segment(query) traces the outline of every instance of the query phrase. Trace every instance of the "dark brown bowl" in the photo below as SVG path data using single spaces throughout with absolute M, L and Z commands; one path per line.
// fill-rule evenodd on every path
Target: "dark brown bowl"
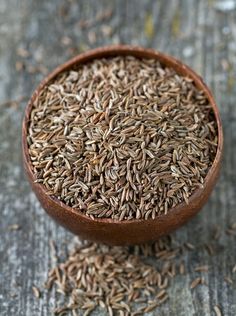
M 158 240 L 159 237 L 169 233 L 185 223 L 197 213 L 201 209 L 208 199 L 211 192 L 217 180 L 219 173 L 222 156 L 223 137 L 222 128 L 219 112 L 214 99 L 209 89 L 201 78 L 190 68 L 174 58 L 154 50 L 137 47 L 119 45 L 100 48 L 95 49 L 79 55 L 57 68 L 42 81 L 33 94 L 26 108 L 23 122 L 22 133 L 23 160 L 25 170 L 32 188 L 46 212 L 59 223 L 72 232 L 78 235 L 82 238 L 114 245 L 136 244 Z M 204 91 L 213 109 L 218 127 L 218 147 L 215 159 L 204 181 L 204 188 L 195 190 L 191 196 L 188 205 L 184 202 L 169 210 L 168 214 L 158 216 L 156 219 L 120 221 L 109 219 L 97 219 L 93 220 L 79 211 L 75 210 L 61 202 L 55 197 L 47 195 L 46 188 L 41 184 L 33 182 L 35 179 L 32 170 L 32 166 L 28 150 L 27 139 L 27 129 L 33 102 L 39 93 L 49 81 L 60 73 L 71 68 L 75 64 L 82 64 L 97 58 L 113 56 L 118 55 L 131 55 L 143 58 L 151 58 L 156 59 L 166 66 L 174 68 L 178 74 L 192 78 L 198 88 Z

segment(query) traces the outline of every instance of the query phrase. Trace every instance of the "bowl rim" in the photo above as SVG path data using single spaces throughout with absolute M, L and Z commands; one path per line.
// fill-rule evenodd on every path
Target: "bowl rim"
M 95 59 L 113 57 L 121 55 L 128 55 L 135 56 L 139 58 L 151 58 L 159 60 L 164 65 L 174 68 L 176 72 L 191 78 L 196 86 L 203 91 L 212 107 L 217 125 L 218 135 L 218 142 L 217 151 L 213 162 L 204 180 L 203 188 L 196 188 L 189 198 L 189 205 L 195 201 L 197 201 L 206 188 L 212 177 L 216 172 L 220 164 L 223 148 L 223 133 L 222 124 L 218 107 L 210 90 L 202 78 L 192 69 L 174 57 L 162 52 L 150 48 L 146 48 L 138 46 L 126 45 L 110 45 L 89 50 L 78 55 L 58 66 L 44 78 L 34 90 L 26 106 L 24 113 L 22 125 L 22 146 L 24 165 L 28 176 L 35 186 L 52 202 L 72 213 L 79 218 L 98 223 L 110 223 L 120 225 L 129 225 L 133 223 L 146 222 L 157 222 L 167 219 L 170 215 L 173 216 L 173 213 L 180 213 L 182 208 L 186 207 L 187 205 L 185 201 L 178 204 L 168 210 L 167 214 L 161 214 L 156 216 L 155 219 L 135 219 L 119 221 L 120 220 L 109 218 L 96 218 L 92 219 L 77 208 L 75 209 L 61 201 L 55 196 L 48 195 L 46 187 L 40 183 L 36 183 L 28 150 L 27 137 L 28 126 L 30 119 L 30 114 L 35 100 L 43 88 L 54 78 L 60 73 L 69 69 L 76 64 L 84 64 Z

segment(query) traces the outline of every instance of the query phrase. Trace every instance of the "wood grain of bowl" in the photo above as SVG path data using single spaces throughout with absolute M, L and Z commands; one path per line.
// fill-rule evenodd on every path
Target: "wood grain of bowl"
M 24 166 L 27 176 L 32 188 L 41 204 L 48 214 L 60 224 L 75 234 L 79 235 L 82 238 L 114 245 L 138 244 L 157 240 L 160 237 L 167 234 L 181 226 L 194 216 L 201 209 L 208 199 L 217 180 L 219 173 L 222 157 L 223 137 L 222 126 L 218 109 L 211 92 L 200 76 L 196 74 L 193 70 L 179 61 L 172 57 L 154 50 L 138 47 L 120 45 L 99 48 L 83 53 L 70 60 L 57 68 L 44 79 L 35 90 L 26 108 L 22 128 L 22 140 L 23 160 Z M 120 55 L 131 55 L 140 58 L 151 58 L 159 60 L 163 65 L 173 68 L 178 74 L 192 78 L 197 88 L 203 90 L 213 109 L 218 130 L 218 146 L 214 162 L 209 170 L 204 182 L 204 187 L 195 190 L 189 199 L 188 205 L 184 202 L 170 209 L 166 215 L 161 215 L 154 219 L 142 220 L 139 219 L 119 221 L 105 218 L 93 220 L 81 212 L 66 205 L 55 197 L 47 195 L 47 191 L 43 184 L 36 183 L 28 150 L 27 139 L 27 132 L 30 114 L 34 100 L 45 85 L 60 73 L 70 69 L 74 65 L 83 64 L 94 59 Z

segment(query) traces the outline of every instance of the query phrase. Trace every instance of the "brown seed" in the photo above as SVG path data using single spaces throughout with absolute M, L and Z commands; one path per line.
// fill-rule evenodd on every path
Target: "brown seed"
M 37 287 L 33 286 L 32 289 L 33 293 L 36 298 L 40 298 L 41 295 L 39 289 Z
M 90 44 L 95 44 L 97 40 L 96 33 L 92 31 L 89 31 L 88 34 L 88 39 Z
M 185 245 L 188 250 L 194 250 L 195 248 L 195 246 L 188 242 L 186 242 Z
M 147 313 L 153 311 L 155 309 L 157 309 L 155 308 L 159 305 L 158 302 L 154 302 L 156 303 L 153 303 L 148 306 L 144 309 L 144 312 Z
M 28 97 L 24 96 L 22 96 L 14 100 L 7 100 L 1 103 L 0 102 L 0 107 L 8 106 L 16 109 L 18 108 L 20 103 L 28 99 Z
M 210 256 L 214 255 L 214 250 L 212 245 L 208 243 L 208 244 L 205 245 L 205 247 L 209 255 L 212 255 Z
M 200 284 L 203 284 L 204 280 L 202 278 L 198 277 L 192 281 L 190 285 L 190 289 L 193 289 Z
M 223 316 L 223 315 L 219 306 L 217 305 L 214 306 L 214 311 L 216 316 Z
M 162 296 L 163 298 L 166 294 L 166 290 L 161 290 L 156 296 L 157 299 L 162 299 Z
M 234 230 L 236 230 L 236 222 L 235 222 L 231 224 L 230 228 Z
M 197 272 L 208 272 L 209 268 L 208 265 L 204 265 L 200 266 L 195 267 L 194 271 L 195 270 Z
M 19 61 L 16 61 L 15 66 L 16 71 L 19 72 L 23 70 L 24 66 L 25 66 L 23 62 Z
M 231 285 L 232 283 L 233 285 L 233 281 L 229 276 L 225 276 L 224 279 L 227 283 Z
M 213 238 L 214 240 L 218 240 L 221 234 L 221 230 L 219 226 L 216 226 L 213 232 Z
M 8 230 L 13 231 L 20 230 L 21 226 L 20 228 L 20 225 L 16 224 L 13 224 L 8 226 Z
M 179 272 L 181 275 L 185 274 L 185 266 L 183 262 L 181 262 L 179 268 Z
M 104 37 L 111 37 L 113 30 L 111 26 L 107 25 L 102 25 L 101 27 L 101 31 Z
M 50 239 L 49 242 L 49 244 L 51 252 L 52 258 L 55 260 L 57 260 L 57 253 L 55 243 L 54 241 Z
M 25 58 L 29 56 L 30 55 L 28 51 L 25 49 L 21 47 L 20 46 L 17 50 L 17 55 L 23 58 Z
M 227 229 L 226 230 L 226 234 L 229 235 L 235 236 L 236 234 L 236 230 L 234 229 L 229 228 Z

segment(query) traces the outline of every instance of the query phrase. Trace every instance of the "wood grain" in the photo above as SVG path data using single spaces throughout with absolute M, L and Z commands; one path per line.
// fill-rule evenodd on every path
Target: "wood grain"
M 214 306 L 219 305 L 224 315 L 236 315 L 236 275 L 232 275 L 232 269 L 236 262 L 236 248 L 235 237 L 227 235 L 225 231 L 231 223 L 236 221 L 236 168 L 236 109 L 235 105 L 236 93 L 235 79 L 236 53 L 236 9 L 231 7 L 228 11 L 218 5 L 229 1 L 181 0 L 158 1 L 118 0 L 78 1 L 54 0 L 50 1 L 4 0 L 0 2 L 0 33 L 1 37 L 0 52 L 0 104 L 17 99 L 21 96 L 30 96 L 36 86 L 45 75 L 46 69 L 38 69 L 40 65 L 51 70 L 56 66 L 89 47 L 120 43 L 133 44 L 154 48 L 177 57 L 197 71 L 211 88 L 219 106 L 223 123 L 225 140 L 223 168 L 220 179 L 208 203 L 200 214 L 188 224 L 176 232 L 173 236 L 183 243 L 188 241 L 197 246 L 198 251 L 192 251 L 182 256 L 187 268 L 186 276 L 175 278 L 169 289 L 170 301 L 159 308 L 158 315 L 182 316 L 201 315 L 214 315 Z M 6 316 L 13 315 L 31 316 L 38 315 L 52 315 L 52 309 L 55 303 L 55 292 L 50 295 L 43 291 L 41 299 L 37 300 L 33 295 L 32 286 L 40 287 L 46 279 L 48 269 L 54 263 L 50 257 L 49 239 L 54 239 L 58 248 L 60 257 L 63 258 L 73 239 L 72 235 L 57 225 L 44 213 L 31 190 L 24 176 L 21 158 L 20 129 L 25 105 L 23 101 L 18 105 L 0 105 L 0 200 L 1 204 L 0 239 L 0 315 Z M 112 16 L 105 21 L 100 21 L 86 28 L 81 28 L 81 20 L 93 20 L 97 13 L 112 8 Z M 206 285 L 201 285 L 190 291 L 190 284 L 197 277 L 205 277 Z M 206 251 L 200 251 L 202 244 L 213 242 L 214 255 L 210 257 Z M 218 241 L 212 241 L 213 230 L 217 224 L 222 232 Z M 20 46 L 26 49 L 31 53 L 25 58 L 18 56 L 17 50 Z M 193 271 L 197 265 L 209 265 L 209 273 Z M 111 36 L 104 35 L 103 24 L 110 26 L 112 32 Z M 233 280 L 232 286 L 223 280 L 225 276 L 231 276 Z M 91 31 L 96 33 L 96 41 L 92 42 L 88 35 Z M 10 225 L 19 224 L 19 230 L 12 230 Z M 71 39 L 69 46 L 61 43 L 66 43 L 65 36 Z M 16 61 L 18 70 L 23 65 L 23 69 L 17 72 L 15 68 Z M 148 20 L 150 27 L 145 27 Z

